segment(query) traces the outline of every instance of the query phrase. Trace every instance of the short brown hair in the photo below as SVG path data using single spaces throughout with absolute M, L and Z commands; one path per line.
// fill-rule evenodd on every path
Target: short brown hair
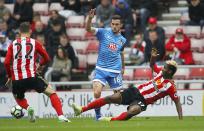
M 19 29 L 21 33 L 28 33 L 30 30 L 30 23 L 28 22 L 23 22 L 22 24 L 21 22 Z
M 112 20 L 120 20 L 121 24 L 122 22 L 122 20 L 120 15 L 113 15 L 112 18 Z

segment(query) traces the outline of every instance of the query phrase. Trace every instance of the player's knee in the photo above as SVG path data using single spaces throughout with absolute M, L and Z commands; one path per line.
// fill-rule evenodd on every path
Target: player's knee
M 142 111 L 140 106 L 136 105 L 132 105 L 134 106 L 130 106 L 128 110 L 128 113 L 133 115 L 137 115 L 138 114 Z
M 106 95 L 105 100 L 107 103 L 107 104 L 112 103 L 112 99 L 111 96 L 107 96 Z
M 97 91 L 99 90 L 95 91 L 94 92 L 94 98 L 100 98 L 101 96 L 101 91 Z
M 94 94 L 94 98 L 100 98 L 101 97 L 101 93 L 103 85 L 102 85 L 98 82 L 94 82 L 93 87 Z
M 49 96 L 56 93 L 50 86 L 48 86 L 43 93 L 47 95 L 48 96 Z

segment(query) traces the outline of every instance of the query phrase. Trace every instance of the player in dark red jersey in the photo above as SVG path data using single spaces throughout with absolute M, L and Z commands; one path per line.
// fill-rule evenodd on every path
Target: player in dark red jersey
M 73 103 L 72 106 L 76 115 L 80 115 L 81 113 L 86 111 L 92 109 L 98 108 L 105 105 L 106 104 L 115 103 L 113 104 L 129 105 L 127 111 L 128 112 L 123 112 L 123 113 L 116 117 L 102 117 L 98 120 L 105 121 L 127 120 L 136 115 L 146 110 L 147 106 L 148 105 L 153 103 L 159 99 L 160 99 L 168 95 L 170 96 L 170 98 L 174 101 L 178 113 L 179 119 L 182 119 L 182 108 L 180 102 L 173 79 L 173 75 L 174 75 L 177 69 L 177 65 L 175 61 L 167 61 L 162 70 L 162 68 L 158 68 L 156 64 L 155 65 L 155 60 L 158 54 L 157 53 L 156 49 L 153 48 L 151 55 L 150 65 L 151 67 L 157 74 L 153 79 L 147 82 L 136 87 L 131 87 L 122 91 L 106 97 L 98 99 L 90 103 L 86 106 L 81 107 Z
M 6 84 L 6 85 L 10 85 L 12 82 L 12 92 L 18 105 L 20 105 L 20 106 L 28 111 L 28 115 L 30 122 L 35 122 L 35 116 L 34 109 L 28 104 L 24 94 L 28 90 L 33 89 L 37 91 L 39 93 L 44 93 L 50 98 L 52 105 L 56 111 L 58 115 L 59 121 L 64 122 L 69 122 L 69 120 L 63 115 L 62 106 L 59 98 L 56 93 L 51 87 L 38 73 L 42 67 L 43 65 L 47 64 L 50 60 L 50 59 L 46 51 L 39 42 L 31 38 L 30 37 L 30 24 L 26 22 L 20 25 L 20 33 L 21 37 L 18 38 L 11 43 L 8 49 L 4 64 L 8 75 L 8 80 Z M 36 62 L 39 55 L 42 56 L 42 57 L 39 63 Z

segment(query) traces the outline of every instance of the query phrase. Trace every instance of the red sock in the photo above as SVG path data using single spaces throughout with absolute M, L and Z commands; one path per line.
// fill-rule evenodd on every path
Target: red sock
M 91 109 L 98 108 L 105 105 L 106 104 L 108 103 L 106 103 L 104 98 L 100 98 L 98 99 L 97 99 L 93 101 L 86 106 L 82 107 L 82 112 L 84 112 Z
M 53 107 L 56 111 L 58 115 L 58 116 L 63 115 L 61 102 L 59 98 L 56 93 L 54 93 L 50 95 L 50 99 Z
M 28 106 L 29 106 L 26 99 L 25 98 L 21 99 L 16 99 L 18 98 L 15 99 L 18 105 L 27 110 Z
M 117 121 L 127 120 L 127 116 L 128 116 L 127 112 L 124 112 L 119 115 L 120 116 L 114 117 L 110 120 L 112 121 L 114 121 L 119 120 Z

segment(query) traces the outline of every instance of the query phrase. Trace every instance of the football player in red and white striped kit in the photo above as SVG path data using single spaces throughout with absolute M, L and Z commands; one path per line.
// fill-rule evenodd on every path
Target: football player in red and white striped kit
M 177 69 L 177 65 L 175 61 L 166 61 L 166 62 L 163 68 L 158 68 L 155 62 L 157 55 L 157 51 L 154 47 L 152 50 L 151 56 L 150 65 L 153 70 L 153 71 L 158 74 L 151 80 L 147 82 L 136 87 L 130 87 L 122 91 L 106 97 L 97 99 L 86 106 L 81 107 L 73 103 L 72 106 L 76 115 L 80 115 L 81 113 L 86 111 L 92 109 L 98 108 L 105 105 L 106 104 L 115 103 L 113 104 L 129 105 L 126 112 L 121 113 L 119 116 L 115 117 L 103 117 L 99 118 L 99 121 L 116 121 L 127 120 L 136 115 L 146 110 L 147 106 L 147 105 L 152 104 L 159 99 L 160 99 L 166 96 L 170 96 L 170 98 L 174 101 L 178 113 L 179 119 L 182 119 L 183 115 L 182 114 L 182 109 L 179 98 L 177 94 L 176 87 L 173 80 L 173 76 L 175 73 Z
M 47 64 L 50 60 L 50 59 L 46 51 L 39 42 L 31 38 L 30 37 L 30 24 L 26 22 L 25 22 L 20 25 L 20 33 L 21 37 L 18 38 L 11 43 L 8 49 L 4 64 L 7 72 L 8 78 L 6 85 L 11 85 L 12 82 L 12 92 L 18 105 L 20 105 L 20 106 L 28 111 L 28 115 L 30 122 L 35 122 L 35 113 L 33 108 L 28 104 L 24 94 L 28 90 L 34 89 L 35 90 L 39 93 L 43 93 L 47 95 L 50 99 L 53 107 L 56 111 L 58 115 L 59 121 L 64 122 L 69 122 L 69 120 L 63 115 L 62 106 L 62 105 L 59 98 L 56 93 L 46 81 L 40 76 L 38 72 L 42 69 L 43 65 Z M 39 55 L 42 57 L 39 63 L 38 64 L 37 59 Z

